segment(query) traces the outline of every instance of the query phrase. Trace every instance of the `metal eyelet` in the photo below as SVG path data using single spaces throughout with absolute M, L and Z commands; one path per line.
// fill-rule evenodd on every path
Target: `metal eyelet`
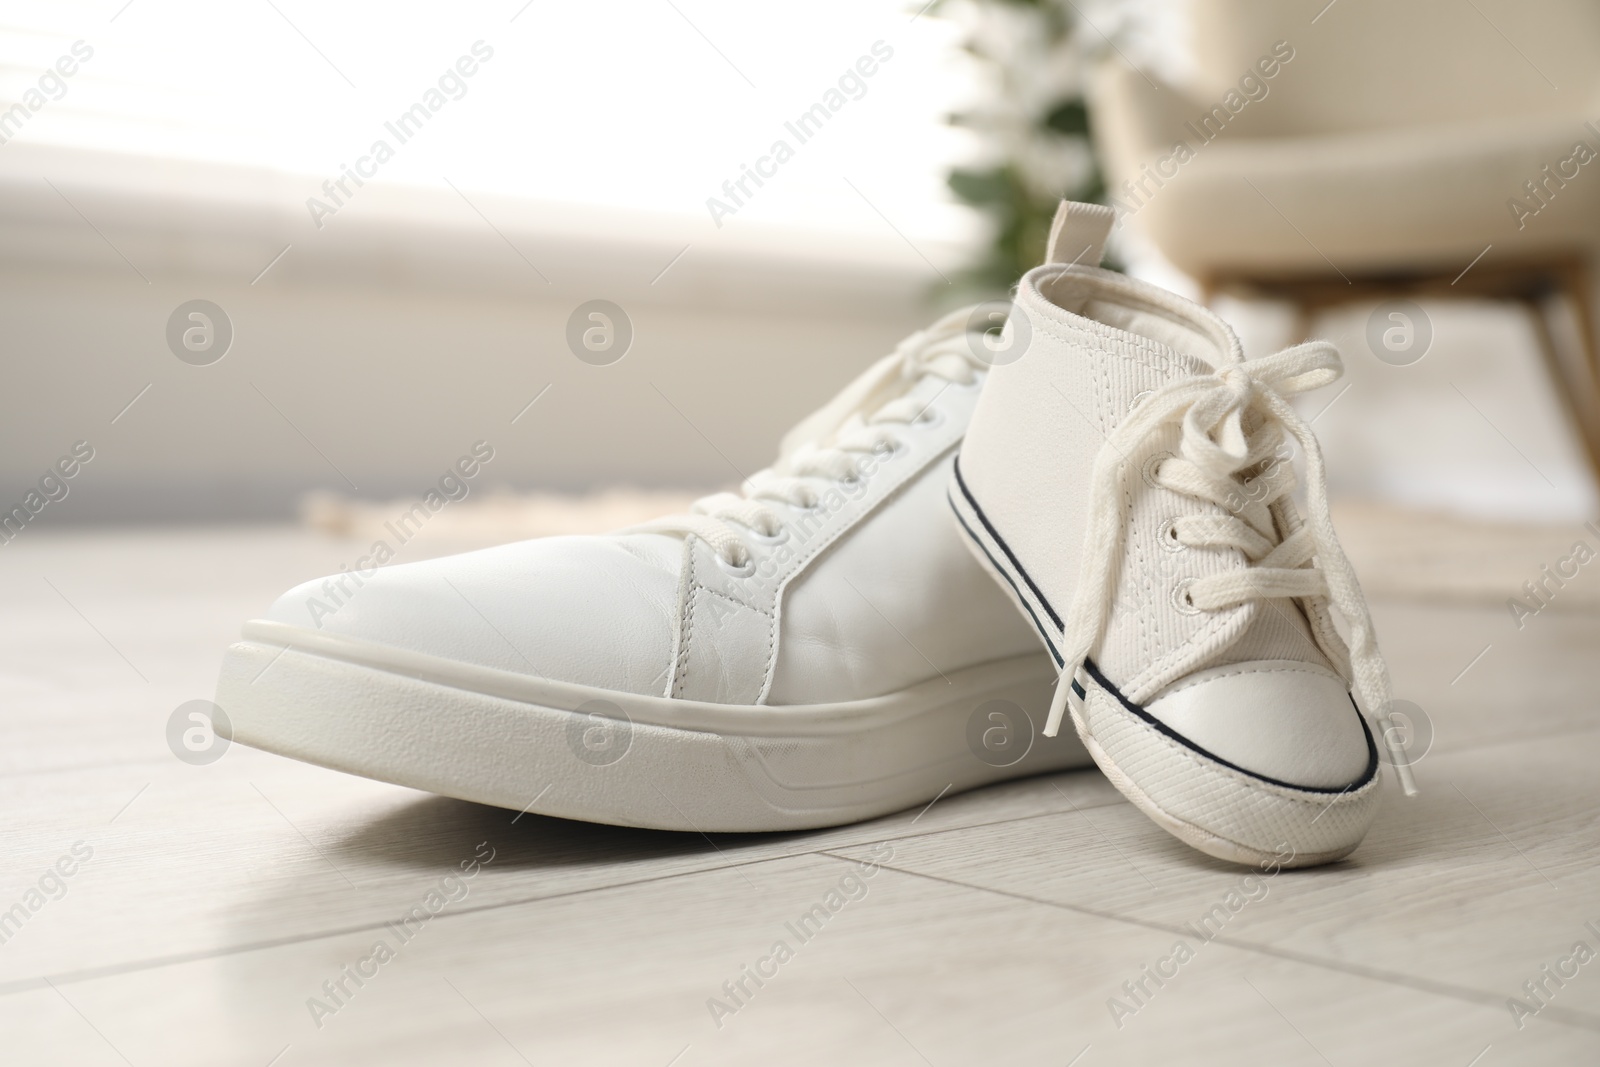
M 1175 607 L 1181 614 L 1190 615 L 1198 615 L 1204 610 L 1194 605 L 1190 588 L 1194 582 L 1194 578 L 1184 578 L 1177 583 L 1173 590 L 1172 600 Z
M 1177 539 L 1175 526 L 1177 519 L 1171 517 L 1161 524 L 1157 536 L 1159 546 L 1169 552 L 1176 553 L 1184 551 L 1187 546 Z
M 1160 488 L 1157 478 L 1160 467 L 1165 460 L 1174 458 L 1172 453 L 1164 451 L 1152 456 L 1144 462 L 1141 473 L 1144 481 L 1150 488 Z
M 726 573 L 732 577 L 739 578 L 746 578 L 755 573 L 756 565 L 753 556 L 747 555 L 745 562 L 737 566 L 726 560 L 718 552 L 716 559 L 718 566 Z

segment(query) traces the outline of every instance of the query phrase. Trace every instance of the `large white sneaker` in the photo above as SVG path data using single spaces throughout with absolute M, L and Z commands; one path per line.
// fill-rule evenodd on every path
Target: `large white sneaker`
M 988 370 L 985 338 L 960 311 L 907 340 L 786 437 L 777 463 L 748 480 L 742 495 L 719 494 L 697 502 L 692 513 L 606 536 L 556 537 L 307 583 L 283 595 L 227 652 L 217 697 L 237 741 L 313 763 L 472 801 L 595 822 L 699 831 L 781 830 L 839 824 L 928 803 L 938 796 L 1019 775 L 1090 764 L 1077 739 L 1039 737 L 1057 672 L 1030 628 L 964 548 L 943 500 L 952 462 Z M 329 583 L 343 591 L 342 606 L 327 615 Z
M 1131 801 L 1176 837 L 1213 856 L 1238 862 L 1310 865 L 1340 858 L 1356 848 L 1374 817 L 1380 793 L 1379 748 L 1351 696 L 1352 687 L 1387 739 L 1388 680 L 1360 589 L 1330 525 L 1318 442 L 1284 397 L 1334 380 L 1341 371 L 1337 350 L 1323 341 L 1304 344 L 1267 358 L 1245 361 L 1233 331 L 1202 306 L 1097 266 L 1113 215 L 1104 207 L 1064 203 L 1051 238 L 1049 262 L 1024 276 L 1007 327 L 1016 359 L 993 369 L 953 474 L 949 497 L 971 546 L 1035 624 L 1063 672 L 1045 734 L 1053 734 L 1068 704 L 1077 731 L 1104 772 Z M 1308 513 L 1302 518 L 1293 500 L 1295 451 L 1304 454 Z M 1351 628 L 1350 647 L 1333 627 L 1330 603 Z M 1403 786 L 1412 790 L 1403 752 L 1394 753 Z

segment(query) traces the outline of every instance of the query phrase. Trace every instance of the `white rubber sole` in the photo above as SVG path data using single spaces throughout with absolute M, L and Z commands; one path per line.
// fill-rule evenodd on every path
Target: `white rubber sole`
M 1114 695 L 1087 679 L 1083 706 L 1095 720 L 1087 723 L 1076 706 L 1069 703 L 1069 714 L 1075 730 L 1094 762 L 1125 797 L 1169 834 L 1201 852 L 1226 861 L 1254 866 L 1307 867 L 1333 862 L 1350 854 L 1359 844 L 1375 816 L 1380 797 L 1381 774 L 1343 793 L 1301 789 L 1249 775 L 1185 746 L 1126 710 Z M 1034 623 L 1047 643 L 1060 640 L 1060 625 L 963 490 L 953 474 L 948 496 L 968 546 L 977 560 Z
M 1311 867 L 1343 859 L 1361 843 L 1380 801 L 1379 777 L 1344 793 L 1312 792 L 1266 783 L 1204 758 L 1130 716 L 1110 693 L 1091 685 L 1085 702 L 1096 722 L 1089 725 L 1074 707 L 1070 712 L 1075 729 L 1099 767 L 1126 798 L 1172 836 L 1211 857 L 1256 867 Z M 1124 771 L 1124 767 L 1138 768 L 1138 779 Z
M 1089 766 L 1092 760 L 1076 738 L 1040 736 L 1056 674 L 1046 657 L 1031 655 L 972 667 L 884 696 L 838 704 L 776 707 L 719 705 L 621 693 L 536 678 L 266 621 L 255 621 L 226 653 L 217 695 L 234 741 L 310 763 L 465 800 L 546 815 L 618 825 L 705 832 L 781 831 L 840 825 L 926 804 L 936 797 L 1024 775 Z

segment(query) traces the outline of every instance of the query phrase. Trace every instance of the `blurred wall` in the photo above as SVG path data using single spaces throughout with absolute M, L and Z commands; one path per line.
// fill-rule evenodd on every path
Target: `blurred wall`
M 479 439 L 497 449 L 476 485 L 568 490 L 617 485 L 698 489 L 730 484 L 771 460 L 778 435 L 932 314 L 929 300 L 964 254 L 958 247 L 910 246 L 886 227 L 880 242 L 752 227 L 686 229 L 661 217 L 372 187 L 318 231 L 305 220 L 302 186 L 271 174 L 99 158 L 9 144 L 0 184 L 0 511 L 9 511 L 79 439 L 96 452 L 39 522 L 283 519 L 314 488 L 376 498 L 415 495 Z M 1524 519 L 1590 515 L 1596 503 L 1591 479 L 1533 351 L 1527 323 L 1509 308 L 1429 306 L 1436 337 L 1428 357 L 1407 368 L 1382 365 L 1366 346 L 1367 307 L 1328 317 L 1318 330 L 1341 343 L 1353 387 L 1320 415 L 1342 385 L 1305 398 L 1326 446 L 1334 490 L 1429 509 Z M 586 364 L 568 348 L 565 328 L 574 308 L 599 297 L 623 306 L 636 333 L 628 354 L 608 367 Z M 168 349 L 166 322 L 180 304 L 201 297 L 222 306 L 235 328 L 231 350 L 211 366 L 189 366 Z M 1285 342 L 1271 308 L 1226 304 L 1221 310 L 1246 329 L 1249 351 L 1264 354 Z M 1180 290 L 1187 282 L 1138 247 L 1127 249 L 1136 271 Z
M 674 231 L 678 223 L 486 198 L 371 188 L 317 230 L 271 175 L 124 161 L 109 183 L 104 159 L 42 150 L 10 168 L 0 187 L 0 354 L 0 502 L 7 510 L 76 440 L 89 440 L 96 456 L 72 481 L 68 498 L 48 506 L 48 521 L 233 519 L 288 516 L 301 493 L 317 488 L 376 497 L 415 493 L 480 439 L 497 451 L 478 484 L 568 489 L 615 484 L 700 487 L 731 483 L 769 462 L 780 433 L 925 320 L 935 271 L 887 228 L 883 242 L 850 242 L 748 229 Z M 166 323 L 178 305 L 200 297 L 221 307 L 233 326 L 232 348 L 211 366 L 190 366 L 169 349 Z M 579 360 L 566 342 L 569 315 L 596 297 L 623 307 L 635 335 L 625 357 L 604 367 Z

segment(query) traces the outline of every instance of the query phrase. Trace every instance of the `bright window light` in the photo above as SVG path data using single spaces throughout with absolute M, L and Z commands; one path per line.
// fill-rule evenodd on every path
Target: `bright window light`
M 77 147 L 115 154 L 227 164 L 291 175 L 309 198 L 384 141 L 393 157 L 364 164 L 377 182 L 479 191 L 545 202 L 625 207 L 737 226 L 751 223 L 853 234 L 896 227 L 912 240 L 957 241 L 972 233 L 974 221 L 944 190 L 944 171 L 970 147 L 943 119 L 968 93 L 954 28 L 900 0 L 818 0 L 802 5 L 726 0 L 607 0 L 565 4 L 542 0 L 454 4 L 288 0 L 110 0 L 76 3 L 17 1 L 0 22 L 0 174 L 14 143 Z M 428 117 L 396 126 L 419 103 Z

